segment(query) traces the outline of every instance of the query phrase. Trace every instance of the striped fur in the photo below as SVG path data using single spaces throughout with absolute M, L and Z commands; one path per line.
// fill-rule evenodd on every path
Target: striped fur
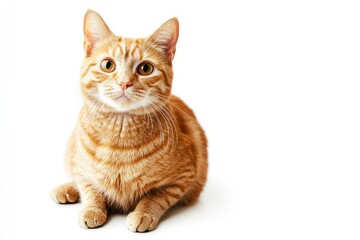
M 178 33 L 178 23 L 176 19 L 172 19 L 165 23 L 150 37 L 139 39 L 118 37 L 113 34 L 99 15 L 90 9 L 85 16 L 84 29 L 85 41 L 84 46 L 86 55 L 81 72 L 81 84 L 84 101 L 75 130 L 70 139 L 66 156 L 68 169 L 74 181 L 53 189 L 52 196 L 57 203 L 76 203 L 80 198 L 84 205 L 79 217 L 79 222 L 82 227 L 89 228 L 99 227 L 105 223 L 109 211 L 119 211 L 127 213 L 127 225 L 130 230 L 141 232 L 155 229 L 160 219 L 167 210 L 176 204 L 189 204 L 197 199 L 205 184 L 207 173 L 207 142 L 204 132 L 197 121 L 193 112 L 184 102 L 171 94 L 172 77 L 172 65 Z M 154 66 L 153 72 L 146 76 L 138 73 L 136 69 L 145 60 Z M 101 69 L 101 61 L 108 58 L 113 60 L 116 66 L 114 72 L 107 72 Z

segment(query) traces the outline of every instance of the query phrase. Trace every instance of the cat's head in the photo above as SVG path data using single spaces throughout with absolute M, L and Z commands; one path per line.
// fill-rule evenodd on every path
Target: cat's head
M 109 28 L 99 14 L 89 9 L 84 18 L 84 40 L 85 57 L 82 68 L 81 75 L 82 91 L 87 102 L 98 110 L 105 112 L 128 112 L 154 109 L 166 100 L 170 94 L 173 74 L 172 69 L 172 62 L 175 52 L 179 29 L 178 19 L 174 18 L 167 21 L 151 35 L 145 38 L 139 38 L 135 39 L 116 36 Z

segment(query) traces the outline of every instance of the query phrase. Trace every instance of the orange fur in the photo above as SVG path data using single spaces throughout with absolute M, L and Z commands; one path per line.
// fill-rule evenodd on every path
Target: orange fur
M 104 224 L 109 210 L 128 212 L 127 225 L 130 230 L 141 232 L 155 229 L 160 219 L 169 208 L 176 204 L 188 204 L 194 202 L 202 191 L 207 175 L 207 142 L 204 132 L 197 121 L 193 112 L 184 102 L 171 94 L 172 76 L 172 62 L 175 52 L 178 35 L 178 19 L 172 19 L 166 22 L 151 37 L 140 39 L 133 39 L 117 37 L 113 34 L 99 15 L 90 9 L 85 16 L 84 27 L 85 41 L 84 45 L 86 56 L 84 60 L 81 75 L 84 103 L 75 130 L 70 139 L 66 157 L 68 169 L 74 181 L 55 188 L 52 193 L 53 200 L 60 203 L 74 203 L 80 197 L 85 206 L 79 217 L 80 225 L 86 228 L 98 227 Z M 144 61 L 155 68 L 150 74 L 142 74 L 137 70 Z M 115 63 L 115 70 L 101 69 Z M 110 62 L 100 63 L 105 60 Z

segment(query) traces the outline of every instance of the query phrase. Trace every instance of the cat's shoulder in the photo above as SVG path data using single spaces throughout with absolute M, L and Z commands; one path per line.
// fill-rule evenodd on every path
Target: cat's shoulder
M 171 95 L 169 98 L 170 106 L 172 109 L 172 110 L 176 115 L 181 114 L 179 115 L 184 115 L 191 118 L 195 119 L 195 115 L 193 111 L 183 100 L 178 97 L 174 95 Z

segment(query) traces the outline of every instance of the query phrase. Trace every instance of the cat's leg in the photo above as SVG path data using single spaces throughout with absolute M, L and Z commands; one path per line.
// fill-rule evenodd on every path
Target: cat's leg
M 69 182 L 71 183 L 66 183 L 59 186 L 55 188 L 51 191 L 51 196 L 54 201 L 61 204 L 72 203 L 78 202 L 79 198 L 79 192 L 78 190 L 73 182 Z
M 143 197 L 141 199 L 137 205 L 134 211 L 127 215 L 126 222 L 127 226 L 131 231 L 136 232 L 142 232 L 154 230 L 157 226 L 160 219 L 167 210 L 181 199 L 189 188 L 188 186 L 181 184 L 172 184 L 151 191 Z
M 106 222 L 107 216 L 106 198 L 90 183 L 83 179 L 81 179 L 78 183 L 81 199 L 84 205 L 83 209 L 79 215 L 79 224 L 84 228 L 96 228 L 102 226 Z

